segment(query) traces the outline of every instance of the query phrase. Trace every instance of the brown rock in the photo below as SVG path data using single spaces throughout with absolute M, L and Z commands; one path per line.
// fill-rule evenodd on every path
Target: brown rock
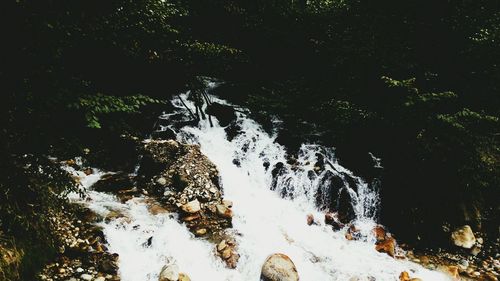
M 308 214 L 307 217 L 307 224 L 310 225 L 314 224 L 314 216 L 312 214 Z
M 217 204 L 216 206 L 217 210 L 217 214 L 221 217 L 226 218 L 232 218 L 232 210 L 226 207 L 225 205 L 221 204 Z
M 291 259 L 287 256 L 283 254 L 273 254 L 267 258 L 262 267 L 261 274 L 261 279 L 264 281 L 299 281 L 299 276 L 297 270 L 294 264 Z
M 226 241 L 224 240 L 223 240 L 217 245 L 217 249 L 219 252 L 223 250 L 227 247 Z
M 202 236 L 206 234 L 207 233 L 207 229 L 203 228 L 199 228 L 201 229 L 197 229 L 195 232 L 196 235 L 198 236 Z
M 472 248 L 474 245 L 476 241 L 476 239 L 474 235 L 470 226 L 469 225 L 465 225 L 461 227 L 452 232 L 451 237 L 452 240 L 455 245 L 461 247 L 468 249 Z
M 233 204 L 234 203 L 230 200 L 223 200 L 222 202 L 224 206 L 226 206 L 228 208 L 232 208 Z
M 373 228 L 372 232 L 375 237 L 377 241 L 382 241 L 386 239 L 386 232 L 383 226 L 379 225 L 378 225 Z
M 199 201 L 196 199 L 194 200 L 189 202 L 181 206 L 181 208 L 184 212 L 192 214 L 195 213 L 199 212 L 201 210 L 201 206 Z
M 188 275 L 184 273 L 180 273 L 179 276 L 179 277 L 178 281 L 191 281 L 191 280 Z
M 195 213 L 197 214 L 194 214 L 187 216 L 183 218 L 183 221 L 188 222 L 196 220 L 202 217 L 201 216 L 199 213 Z
M 387 253 L 389 256 L 394 257 L 395 255 L 395 249 L 396 243 L 395 239 L 391 237 L 387 237 L 386 239 L 377 243 L 375 249 L 379 252 Z
M 409 272 L 404 271 L 400 273 L 399 280 L 402 281 L 410 281 L 410 277 L 408 273 Z
M 459 268 L 456 266 L 447 266 L 444 271 L 449 275 L 454 278 L 457 279 L 459 279 Z
M 169 212 L 164 208 L 157 204 L 152 204 L 154 205 L 149 206 L 149 212 L 154 215 L 162 214 L 167 213 Z
M 223 259 L 228 259 L 230 256 L 231 258 L 232 252 L 231 248 L 228 247 L 222 251 L 222 255 L 221 255 Z

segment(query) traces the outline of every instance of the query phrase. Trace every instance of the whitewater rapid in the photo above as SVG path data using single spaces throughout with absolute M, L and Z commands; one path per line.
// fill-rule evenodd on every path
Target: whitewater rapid
M 131 220 L 127 223 L 119 219 L 100 223 L 107 238 L 109 250 L 119 254 L 119 273 L 123 281 L 157 281 L 160 270 L 167 263 L 176 263 L 182 272 L 187 273 L 193 281 L 216 281 L 259 280 L 261 267 L 266 258 L 272 253 L 282 253 L 288 255 L 296 265 L 300 277 L 302 281 L 353 280 L 397 280 L 402 271 L 408 271 L 411 277 L 429 281 L 451 280 L 444 274 L 426 269 L 417 264 L 405 260 L 395 259 L 375 250 L 373 238 L 368 235 L 375 224 L 379 205 L 378 192 L 337 162 L 331 149 L 312 144 L 303 144 L 299 152 L 295 166 L 287 163 L 288 158 L 285 148 L 275 142 L 275 135 L 267 133 L 258 123 L 243 114 L 238 114 L 237 123 L 243 132 L 229 141 L 223 127 L 212 116 L 213 126 L 206 120 L 202 120 L 196 127 L 186 126 L 179 128 L 170 125 L 166 126 L 176 131 L 178 141 L 200 145 L 202 152 L 216 165 L 219 172 L 225 199 L 233 201 L 233 228 L 241 257 L 236 269 L 227 269 L 214 252 L 214 245 L 201 238 L 197 238 L 172 214 L 152 215 L 147 208 L 147 204 L 143 198 L 135 198 L 123 204 L 113 195 L 92 191 L 91 186 L 103 172 L 97 171 L 88 177 L 79 172 L 83 185 L 89 189 L 86 203 L 91 209 L 104 216 L 111 210 L 120 210 Z M 325 182 L 311 175 L 319 152 L 328 164 L 321 173 L 331 172 L 343 180 L 353 198 L 353 206 L 358 224 L 369 238 L 358 241 L 345 240 L 345 229 L 333 232 L 332 227 L 324 224 L 324 206 L 318 204 L 317 191 L 324 188 Z M 172 102 L 176 109 L 159 117 L 167 121 L 175 117 L 190 118 L 179 98 L 174 98 Z M 273 184 L 272 168 L 279 162 L 284 163 L 285 170 Z M 319 224 L 309 226 L 306 222 L 307 214 L 312 214 Z M 195 109 L 187 93 L 180 96 L 189 108 Z M 355 183 L 357 191 L 347 187 L 349 179 Z M 211 95 L 211 102 L 228 103 Z M 152 236 L 151 245 L 144 243 Z M 330 204 L 327 198 L 319 203 Z

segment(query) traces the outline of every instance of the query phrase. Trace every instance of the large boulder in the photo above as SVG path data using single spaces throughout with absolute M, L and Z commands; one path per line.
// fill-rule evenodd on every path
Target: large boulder
M 299 276 L 297 270 L 294 264 L 291 259 L 287 256 L 283 254 L 276 253 L 268 257 L 262 267 L 261 276 L 261 281 L 299 281 Z
M 134 187 L 133 177 L 126 173 L 122 172 L 118 172 L 116 173 L 109 173 L 102 176 L 100 180 L 95 183 L 92 187 L 95 190 L 101 192 L 117 193 L 123 190 L 128 190 Z
M 348 223 L 354 219 L 356 217 L 354 208 L 353 203 L 353 199 L 351 194 L 348 188 L 344 187 L 345 188 L 342 188 L 339 195 L 338 204 L 338 217 L 341 223 Z
M 218 120 L 220 125 L 224 127 L 228 125 L 237 118 L 234 108 L 231 106 L 220 104 L 215 102 L 207 106 L 206 112 L 207 114 L 215 116 Z
M 473 232 L 471 228 L 468 224 L 463 226 L 458 228 L 454 231 L 452 232 L 451 237 L 452 241 L 456 246 L 461 247 L 468 249 L 472 248 L 474 245 L 476 241 L 476 239 Z

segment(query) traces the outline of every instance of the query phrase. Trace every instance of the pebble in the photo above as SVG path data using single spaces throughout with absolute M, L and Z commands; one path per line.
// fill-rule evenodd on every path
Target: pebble
M 87 281 L 88 281 L 92 280 L 92 276 L 88 274 L 82 274 L 80 277 L 80 279 Z

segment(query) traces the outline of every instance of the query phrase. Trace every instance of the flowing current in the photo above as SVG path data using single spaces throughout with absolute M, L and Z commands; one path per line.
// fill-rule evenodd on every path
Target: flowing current
M 201 120 L 197 126 L 173 126 L 181 121 L 189 119 L 190 115 L 183 103 L 188 107 L 195 108 L 187 93 L 171 100 L 176 110 L 160 117 L 161 129 L 174 129 L 179 141 L 201 145 L 201 151 L 218 167 L 225 199 L 233 200 L 233 226 L 236 236 L 240 258 L 236 269 L 229 269 L 214 255 L 214 245 L 201 238 L 197 238 L 172 214 L 151 215 L 143 198 L 136 198 L 123 203 L 111 195 L 92 191 L 91 186 L 102 174 L 98 171 L 89 177 L 79 172 L 84 186 L 89 187 L 87 203 L 91 209 L 103 215 L 113 210 L 122 211 L 130 220 L 129 224 L 119 220 L 102 223 L 110 251 L 119 253 L 119 272 L 123 281 L 157 281 L 160 270 L 166 264 L 174 262 L 195 281 L 216 281 L 259 280 L 262 264 L 271 253 L 282 253 L 288 255 L 296 265 L 300 277 L 302 281 L 345 280 L 397 280 L 402 271 L 408 271 L 411 277 L 417 277 L 427 281 L 450 280 L 439 272 L 430 271 L 412 262 L 390 257 L 386 254 L 377 252 L 374 247 L 374 238 L 370 238 L 370 231 L 375 224 L 379 203 L 377 190 L 337 163 L 332 149 L 312 144 L 302 144 L 296 160 L 291 163 L 284 147 L 275 142 L 275 135 L 267 133 L 258 123 L 243 114 L 238 114 L 237 123 L 242 131 L 229 141 L 225 128 L 220 126 L 216 118 L 212 117 L 213 127 L 208 120 Z M 322 222 L 325 210 L 339 206 L 337 198 L 340 193 L 347 194 L 358 226 L 366 238 L 358 241 L 345 240 L 346 228 L 336 232 Z M 319 222 L 310 226 L 305 221 L 309 213 Z M 223 100 L 211 96 L 212 103 L 229 104 Z M 151 245 L 145 243 L 152 236 Z M 318 161 L 323 164 L 318 168 Z

